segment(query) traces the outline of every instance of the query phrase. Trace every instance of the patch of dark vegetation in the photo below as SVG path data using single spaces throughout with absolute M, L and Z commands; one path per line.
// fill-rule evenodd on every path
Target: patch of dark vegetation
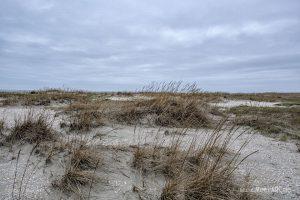
M 91 94 L 86 93 L 78 91 L 67 91 L 56 89 L 52 89 L 48 90 L 40 90 L 28 92 L 22 92 L 24 93 L 18 92 L 6 92 L 8 93 L 2 92 L 0 93 L 0 97 L 6 98 L 1 102 L 3 106 L 19 105 L 30 106 L 34 105 L 35 106 L 42 106 L 40 105 L 46 106 L 50 105 L 52 102 L 59 103 L 70 103 L 76 101 L 86 101 Z
M 191 101 L 187 99 L 183 99 L 175 101 L 169 100 L 162 102 L 157 104 L 155 103 L 152 108 L 157 116 L 155 120 L 156 125 L 172 127 L 209 127 L 210 123 L 209 119 L 207 115 L 207 111 L 205 110 L 205 106 L 199 102 L 195 101 Z
M 1 101 L 2 105 L 2 106 L 6 106 L 15 105 L 18 103 L 18 98 L 14 97 L 7 97 L 9 98 L 5 98 L 5 99 Z
M 208 127 L 211 125 L 210 120 L 208 116 L 207 109 L 207 105 L 202 102 L 195 99 L 191 99 L 187 97 L 176 97 L 167 95 L 169 96 L 159 96 L 154 99 L 150 100 L 141 101 L 128 103 L 119 111 L 115 113 L 115 118 L 118 122 L 130 124 L 135 124 L 141 122 L 148 116 L 146 123 L 154 124 L 158 126 L 177 127 L 191 127 L 195 128 L 204 127 Z
M 100 154 L 98 154 L 96 150 L 89 147 L 85 144 L 81 144 L 77 147 L 74 147 L 71 152 L 71 164 L 76 168 L 84 170 L 91 169 L 96 169 L 100 164 L 101 158 Z
M 15 120 L 15 123 L 11 130 L 11 133 L 6 137 L 6 141 L 8 142 L 21 141 L 25 141 L 31 143 L 39 143 L 45 141 L 54 141 L 56 138 L 55 132 L 52 128 L 52 124 L 49 120 L 47 116 L 43 114 L 34 114 L 33 112 L 29 111 L 23 118 L 19 118 Z
M 191 127 L 195 128 L 204 127 L 209 127 L 211 124 L 208 115 L 209 106 L 204 102 L 204 96 L 202 92 L 197 88 L 196 84 L 188 84 L 184 85 L 180 82 L 172 82 L 166 83 L 152 84 L 143 88 L 140 94 L 151 98 L 148 100 L 142 100 L 130 102 L 124 102 L 122 107 L 114 112 L 114 119 L 120 123 L 132 124 L 143 123 L 160 126 L 175 127 Z
M 298 107 L 293 108 L 273 107 L 262 107 L 242 106 L 238 106 L 240 107 L 235 107 L 228 110 L 228 113 L 237 115 L 236 116 L 235 124 L 243 126 L 249 126 L 262 133 L 269 134 L 289 133 L 297 139 L 298 137 L 294 132 L 300 129 L 300 108 Z
M 83 186 L 85 186 L 89 185 L 97 180 L 95 174 L 93 173 L 94 172 L 81 170 L 75 167 L 71 166 L 67 167 L 64 174 L 60 180 L 57 180 L 51 183 L 54 188 L 56 188 L 65 192 L 72 192 L 78 194 L 79 196 L 81 192 L 80 188 Z
M 284 131 L 285 129 L 283 128 L 287 126 L 286 125 L 284 122 L 271 120 L 269 117 L 244 117 L 236 119 L 235 124 L 241 126 L 248 126 L 254 128 L 254 130 L 261 132 L 259 133 L 268 134 L 278 134 Z
M 211 106 L 209 112 L 211 114 L 217 116 L 226 117 L 226 113 L 222 110 L 219 108 L 215 106 Z
M 299 102 L 300 97 L 300 93 L 275 93 L 269 92 L 271 93 L 219 93 L 223 98 L 235 100 L 239 99 L 242 100 L 262 101 L 273 102 Z
M 1 137 L 5 129 L 5 121 L 4 120 L 0 120 L 0 135 Z
M 68 126 L 70 131 L 88 131 L 94 128 L 105 125 L 104 124 L 104 120 L 103 115 L 101 112 L 97 111 L 81 110 L 83 111 L 73 112 L 68 116 L 67 123 L 63 121 L 62 123 L 61 121 L 61 128 Z
M 132 92 L 117 92 L 116 95 L 121 96 L 132 96 L 135 94 Z
M 113 115 L 113 117 L 111 117 L 119 123 L 123 123 L 131 125 L 137 124 L 141 123 L 142 119 L 147 115 L 150 114 L 144 107 L 140 106 L 140 103 L 132 102 L 125 102 L 127 103 L 123 103 L 123 104 L 119 110 L 112 113 Z
M 278 106 L 282 106 L 291 107 L 300 106 L 300 99 L 296 100 L 288 101 L 285 102 L 276 104 Z

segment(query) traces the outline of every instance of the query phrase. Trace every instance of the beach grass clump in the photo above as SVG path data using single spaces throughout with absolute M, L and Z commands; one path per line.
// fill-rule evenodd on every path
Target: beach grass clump
M 10 134 L 6 137 L 6 140 L 10 142 L 19 141 L 23 141 L 31 143 L 39 143 L 45 141 L 53 141 L 57 138 L 55 132 L 52 127 L 52 123 L 49 119 L 49 117 L 42 113 L 38 114 L 34 114 L 32 111 L 28 111 L 28 113 L 24 116 L 16 119 L 14 125 L 11 130 Z
M 239 165 L 246 157 L 241 158 L 240 153 L 245 145 L 241 145 L 241 148 L 236 152 L 231 152 L 229 148 L 230 144 L 234 137 L 235 128 L 231 128 L 224 130 L 224 124 L 219 126 L 207 137 L 199 144 L 194 140 L 188 145 L 184 144 L 184 138 L 183 134 L 179 136 L 173 137 L 171 142 L 162 146 L 155 144 L 149 144 L 146 146 L 138 146 L 133 153 L 133 167 L 140 170 L 144 173 L 150 173 L 161 174 L 166 178 L 166 182 L 161 194 L 160 199 L 167 200 L 177 200 L 186 199 L 190 200 L 199 199 L 249 199 L 251 195 L 242 190 L 244 185 L 236 179 L 234 173 Z
M 92 169 L 96 169 L 98 165 L 99 166 L 101 159 L 101 155 L 94 149 L 90 147 L 85 144 L 82 144 L 77 147 L 74 147 L 71 152 L 71 164 L 76 168 L 78 168 L 83 170 Z
M 103 115 L 98 111 L 81 110 L 77 112 L 74 112 L 68 116 L 68 123 L 62 122 L 61 125 L 65 125 L 69 126 L 70 131 L 88 131 L 94 128 L 105 125 L 104 124 L 103 117 Z
M 63 175 L 60 180 L 55 180 L 51 185 L 65 192 L 69 192 L 78 194 L 81 192 L 80 188 L 88 185 L 97 180 L 96 179 L 95 173 L 94 173 L 90 171 L 81 170 L 73 166 L 68 166 L 70 167 L 67 167 Z

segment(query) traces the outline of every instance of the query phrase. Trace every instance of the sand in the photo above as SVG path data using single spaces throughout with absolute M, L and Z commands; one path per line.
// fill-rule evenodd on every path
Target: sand
M 243 100 L 226 100 L 221 102 L 215 103 L 210 103 L 210 105 L 225 108 L 230 108 L 240 106 L 246 106 L 263 107 L 280 107 L 276 105 L 282 103 L 280 102 L 265 102 L 261 101 Z
M 132 145 L 152 143 L 157 137 L 161 141 L 166 141 L 161 145 L 164 145 L 171 141 L 172 137 L 164 134 L 165 129 L 116 125 L 103 127 L 94 129 L 88 133 L 82 134 L 67 134 L 59 128 L 59 122 L 62 117 L 55 117 L 55 111 L 41 107 L 30 108 L 36 112 L 46 112 L 54 121 L 54 127 L 63 139 L 68 140 L 78 137 L 86 139 L 103 153 L 104 163 L 95 173 L 100 177 L 102 177 L 100 183 L 95 184 L 91 193 L 92 199 L 140 199 L 139 195 L 131 189 L 134 187 L 140 188 L 146 184 L 148 189 L 139 194 L 148 199 L 158 199 L 164 181 L 163 177 L 156 176 L 142 177 L 140 172 L 136 171 L 131 167 L 132 153 L 128 147 Z M 258 152 L 249 157 L 239 166 L 236 176 L 240 177 L 249 173 L 252 180 L 252 185 L 250 189 L 258 194 L 261 199 L 299 199 L 300 195 L 299 182 L 300 184 L 300 155 L 295 144 L 291 142 L 283 142 L 258 134 L 245 134 L 236 139 L 231 145 L 232 151 L 237 151 L 242 144 L 251 137 L 251 140 L 241 154 L 241 158 L 257 150 Z M 29 162 L 30 163 L 24 178 L 27 190 L 22 192 L 21 199 L 57 199 L 61 197 L 65 199 L 74 199 L 72 195 L 68 196 L 52 188 L 51 182 L 63 173 L 63 163 L 65 158 L 64 154 L 59 154 L 50 165 L 45 165 L 44 158 L 36 155 L 32 155 Z M 19 195 L 19 187 L 32 145 L 26 144 L 24 145 L 14 146 L 12 150 L 5 146 L 0 147 L 0 199 L 11 199 L 16 163 L 16 158 L 21 148 L 20 158 L 18 164 L 18 172 L 15 187 L 15 194 Z M 5 119 L 7 126 L 12 126 L 15 117 L 26 114 L 29 108 L 19 107 L 1 107 L 0 113 Z M 199 143 L 209 136 L 211 130 L 202 129 L 200 130 L 190 130 L 183 138 L 184 144 L 188 144 L 195 137 Z M 236 136 L 245 129 L 242 128 L 235 133 Z M 106 146 L 114 146 L 119 148 L 102 148 Z

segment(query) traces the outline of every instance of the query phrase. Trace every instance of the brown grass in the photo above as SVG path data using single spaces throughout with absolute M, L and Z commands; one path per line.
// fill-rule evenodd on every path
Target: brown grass
M 172 127 L 208 127 L 210 124 L 210 122 L 205 109 L 205 105 L 198 101 L 186 98 L 182 98 L 177 100 L 172 100 L 168 99 L 162 102 L 153 103 L 152 107 L 153 111 L 157 114 L 157 118 L 155 120 L 156 125 Z
M 96 150 L 89 147 L 85 144 L 82 144 L 72 149 L 71 162 L 72 166 L 73 166 L 76 168 L 84 170 L 89 169 L 94 169 L 98 167 L 96 166 L 99 166 L 101 160 L 101 156 L 100 155 Z
M 243 144 L 238 152 L 229 155 L 229 144 L 234 138 L 234 128 L 227 129 L 227 132 L 223 131 L 223 125 L 219 125 L 207 139 L 205 139 L 201 145 L 197 145 L 196 140 L 192 141 L 189 146 L 183 148 L 181 136 L 174 137 L 171 143 L 166 145 L 165 147 L 161 147 L 157 144 L 153 144 L 149 146 L 135 148 L 133 159 L 133 166 L 141 170 L 145 173 L 151 173 L 151 172 L 163 174 L 168 179 L 161 195 L 161 199 L 166 200 L 178 200 L 185 199 L 189 200 L 200 199 L 246 199 L 250 198 L 249 194 L 240 191 L 242 185 L 235 180 L 234 172 L 237 167 L 245 158 L 239 157 L 241 151 L 246 144 Z
M 5 128 L 5 124 L 4 120 L 0 120 L 0 136 L 2 134 Z
M 89 131 L 90 129 L 104 125 L 105 123 L 106 116 L 104 114 L 104 108 L 109 109 L 106 105 L 104 101 L 87 101 L 85 102 L 76 102 L 72 103 L 64 109 L 65 114 L 69 115 L 68 116 L 66 121 L 61 121 L 61 126 L 62 128 L 66 126 L 70 127 L 70 131 L 76 131 L 74 130 L 85 131 Z
M 57 180 L 52 183 L 52 184 L 54 187 L 66 192 L 71 192 L 75 193 L 80 194 L 80 189 L 82 186 L 86 186 L 97 180 L 94 173 L 90 171 L 84 171 L 72 166 L 68 166 L 70 167 L 67 167 L 64 174 L 60 180 Z
M 272 120 L 270 117 L 240 117 L 242 118 L 237 118 L 235 121 L 236 124 L 240 126 L 247 126 L 251 127 L 255 130 L 261 132 L 259 133 L 268 134 L 278 134 L 283 132 L 284 131 L 284 127 L 286 127 L 286 123 L 279 121 Z
M 269 92 L 271 93 L 219 93 L 220 96 L 227 99 L 236 99 L 249 100 L 258 101 L 277 102 L 299 102 L 300 97 L 300 93 L 275 93 Z
M 98 127 L 104 125 L 103 116 L 99 111 L 92 111 L 84 110 L 82 111 L 74 112 L 69 116 L 67 125 L 69 126 L 71 132 L 72 131 L 78 130 L 81 131 L 88 131 L 92 128 Z M 65 122 L 62 122 L 61 125 L 64 125 Z
M 150 114 L 144 108 L 139 105 L 139 103 L 133 102 L 127 102 L 122 105 L 121 104 L 121 108 L 113 113 L 112 112 L 113 116 L 112 118 L 117 122 L 120 123 L 130 124 L 128 125 L 140 124 L 143 118 L 148 114 Z
M 55 140 L 56 136 L 54 131 L 52 128 L 52 122 L 50 122 L 47 116 L 43 114 L 35 114 L 31 111 L 29 111 L 23 118 L 19 118 L 15 120 L 15 123 L 11 131 L 10 135 L 7 136 L 6 141 L 10 142 L 19 141 L 25 141 L 31 143 L 38 143 L 44 141 L 51 141 Z
M 84 140 L 72 140 L 72 141 L 65 143 L 61 145 L 69 152 L 68 156 L 68 160 L 65 166 L 65 170 L 63 175 L 58 179 L 52 182 L 53 186 L 65 192 L 69 192 L 74 193 L 83 199 L 82 192 L 82 187 L 89 186 L 91 191 L 92 184 L 98 182 L 98 177 L 96 174 L 96 169 L 101 165 L 102 159 L 101 155 L 93 148 L 87 145 L 87 142 Z
M 122 107 L 114 113 L 114 118 L 118 122 L 132 124 L 146 123 L 152 125 L 174 127 L 208 127 L 210 124 L 210 120 L 208 116 L 208 107 L 204 102 L 204 98 L 202 98 L 202 94 L 195 84 L 187 84 L 185 85 L 180 82 L 172 82 L 166 83 L 152 84 L 143 88 L 140 94 L 150 97 L 152 100 L 143 100 L 131 102 L 124 102 Z
M 53 90 L 55 89 L 51 90 L 40 90 L 29 92 L 9 92 L 5 93 L 5 92 L 0 93 L 0 96 L 5 98 L 5 100 L 1 103 L 5 106 L 14 105 L 21 104 L 19 105 L 29 106 L 34 105 L 36 106 L 41 105 L 46 106 L 51 104 L 51 102 L 62 103 L 70 103 L 76 101 L 84 101 L 88 99 L 89 95 L 92 95 L 92 93 L 89 94 L 87 93 L 76 91 L 75 91 Z
M 264 134 L 272 134 L 276 136 L 276 134 L 285 133 L 289 134 L 296 138 L 300 138 L 294 134 L 300 127 L 300 108 L 298 107 L 293 108 L 271 107 L 264 107 L 242 106 L 238 106 L 240 107 L 235 107 L 228 110 L 228 113 L 235 115 L 235 124 L 242 126 L 248 126 Z
M 123 107 L 118 111 L 116 113 L 114 118 L 118 122 L 130 124 L 135 124 L 144 123 L 153 124 L 158 126 L 177 127 L 209 127 L 211 124 L 208 115 L 207 111 L 208 107 L 202 102 L 195 99 L 184 97 L 180 97 L 168 96 L 162 95 L 164 96 L 159 96 L 152 100 L 148 100 L 135 102 L 131 102 L 125 103 Z

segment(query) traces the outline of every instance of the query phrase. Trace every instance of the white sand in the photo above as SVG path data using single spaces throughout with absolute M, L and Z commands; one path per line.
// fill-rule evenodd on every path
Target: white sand
M 230 108 L 240 106 L 246 106 L 263 107 L 280 107 L 275 104 L 278 104 L 282 102 L 265 102 L 261 101 L 243 100 L 224 100 L 226 101 L 215 103 L 210 103 L 210 105 L 225 108 Z
M 138 95 L 134 95 L 132 96 L 112 96 L 107 98 L 107 99 L 115 101 L 129 101 L 144 100 L 151 100 L 152 98 L 150 97 Z

